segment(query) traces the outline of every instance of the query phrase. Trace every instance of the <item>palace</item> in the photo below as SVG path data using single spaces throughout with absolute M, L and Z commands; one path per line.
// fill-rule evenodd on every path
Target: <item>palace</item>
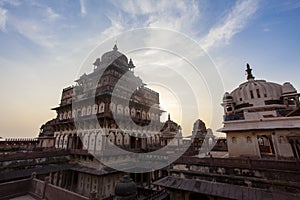
M 224 109 L 223 127 L 219 131 L 226 133 L 226 138 L 216 138 L 204 122 L 198 119 L 194 122 L 192 135 L 183 139 L 180 125 L 171 120 L 170 113 L 166 122 L 162 123 L 160 117 L 164 111 L 160 107 L 159 93 L 147 88 L 145 83 L 134 74 L 135 64 L 120 52 L 115 44 L 113 50 L 105 53 L 93 63 L 93 72 L 80 76 L 75 85 L 63 89 L 60 104 L 53 109 L 57 114 L 56 118 L 49 121 L 42 125 L 37 139 L 1 139 L 0 144 L 1 149 L 0 166 L 0 199 L 41 199 L 110 200 L 114 199 L 181 200 L 207 199 L 211 200 L 248 199 L 300 199 L 300 165 L 299 161 L 300 149 L 300 115 L 299 92 L 289 83 L 279 84 L 255 79 L 247 63 L 247 81 L 231 92 L 224 95 L 222 105 Z

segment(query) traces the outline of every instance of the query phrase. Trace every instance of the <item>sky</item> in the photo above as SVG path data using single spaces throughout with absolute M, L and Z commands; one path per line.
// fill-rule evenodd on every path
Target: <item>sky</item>
M 182 125 L 184 134 L 190 134 L 193 122 L 198 118 L 203 119 L 214 131 L 222 126 L 222 96 L 225 91 L 231 91 L 246 80 L 245 66 L 248 62 L 253 69 L 253 73 L 256 78 L 279 83 L 290 82 L 300 90 L 300 82 L 299 77 L 300 67 L 300 2 L 289 0 L 285 1 L 275 0 L 271 1 L 253 0 L 235 1 L 231 0 L 213 1 L 206 0 L 194 1 L 130 1 L 50 0 L 41 1 L 33 0 L 0 0 L 0 84 L 1 98 L 0 111 L 0 137 L 36 137 L 42 124 L 57 116 L 51 109 L 59 104 L 62 89 L 72 84 L 85 71 L 92 70 L 91 61 L 112 48 L 116 42 L 120 51 L 133 58 L 136 67 L 135 73 L 142 78 L 149 87 L 160 92 L 160 100 L 162 108 L 171 114 L 171 118 Z M 188 88 L 183 93 L 177 92 L 184 86 Z M 193 108 L 193 102 L 198 105 Z

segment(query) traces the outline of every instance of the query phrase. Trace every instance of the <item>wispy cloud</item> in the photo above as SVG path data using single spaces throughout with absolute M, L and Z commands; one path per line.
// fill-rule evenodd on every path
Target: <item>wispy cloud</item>
M 228 44 L 233 36 L 243 30 L 243 29 L 256 11 L 257 11 L 258 6 L 258 2 L 255 0 L 248 0 L 244 1 L 239 1 L 228 14 L 224 21 L 218 25 L 212 28 L 208 33 L 203 39 L 201 39 L 200 43 L 204 49 L 209 50 L 214 47 L 217 47 L 223 44 Z
M 300 2 L 298 1 L 283 1 L 281 6 L 281 10 L 284 11 L 288 11 L 296 9 L 299 9 L 300 7 Z
M 60 18 L 60 15 L 53 10 L 52 8 L 48 7 L 46 7 L 45 12 L 46 16 L 48 20 L 56 20 Z
M 196 19 L 199 19 L 199 9 L 197 3 L 193 1 L 188 2 L 179 1 L 177 2 L 168 0 L 156 1 L 145 1 L 131 0 L 129 1 L 114 1 L 113 4 L 123 12 L 131 16 L 131 22 L 137 26 L 142 27 L 155 27 L 171 29 L 179 31 L 187 30 L 188 33 Z
M 15 31 L 19 34 L 36 44 L 44 47 L 51 48 L 55 47 L 59 44 L 56 39 L 55 35 L 55 29 L 57 25 L 56 21 L 62 17 L 57 13 L 50 7 L 46 5 L 39 3 L 41 2 L 32 1 L 30 5 L 35 12 L 34 18 L 29 15 L 29 17 L 25 17 L 27 18 L 21 17 L 17 14 L 12 12 L 9 13 L 9 21 L 7 18 L 7 10 L 0 7 L 0 30 L 5 31 L 7 21 L 10 25 L 11 31 Z M 22 4 L 18 1 L 2 1 L 0 5 L 4 6 L 9 4 L 16 7 Z M 30 10 L 25 10 L 25 12 L 30 12 Z
M 81 14 L 83 16 L 85 16 L 87 12 L 86 11 L 86 4 L 85 0 L 80 0 L 80 4 Z
M 4 32 L 6 29 L 7 14 L 7 10 L 0 7 L 0 30 Z
M 59 44 L 58 41 L 57 43 L 53 34 L 51 34 L 51 28 L 48 27 L 35 20 L 23 20 L 13 24 L 17 32 L 22 35 L 36 44 L 49 48 L 53 48 Z

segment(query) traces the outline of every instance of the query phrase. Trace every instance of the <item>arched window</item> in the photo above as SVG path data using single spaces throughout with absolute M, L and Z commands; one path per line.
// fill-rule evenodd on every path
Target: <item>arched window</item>
M 95 104 L 93 106 L 92 114 L 96 114 L 98 110 L 98 106 L 99 105 Z
M 110 103 L 110 111 L 115 112 L 115 108 L 116 110 L 115 106 L 116 107 L 114 103 Z
M 136 112 L 135 108 L 132 108 L 131 111 L 131 117 L 135 117 Z
M 87 109 L 87 115 L 90 115 L 91 113 L 91 106 L 88 106 Z
M 86 115 L 86 107 L 83 107 L 82 110 L 82 114 L 81 112 L 82 116 L 84 116 Z
M 284 141 L 284 137 L 283 136 L 279 136 L 279 140 L 278 138 L 279 143 L 283 143 Z
M 124 110 L 124 114 L 127 116 L 129 116 L 129 107 L 127 105 Z
M 247 143 L 252 143 L 252 140 L 250 136 L 247 136 Z
M 117 114 L 123 114 L 123 106 L 119 104 L 117 107 Z
M 70 111 L 69 110 L 67 118 L 70 119 L 72 116 L 72 112 Z
M 99 113 L 103 113 L 105 109 L 105 105 L 102 101 L 99 106 Z
M 232 143 L 237 143 L 237 138 L 235 137 L 230 138 L 232 139 Z
M 142 111 L 142 119 L 145 120 L 146 118 L 146 112 L 144 111 Z

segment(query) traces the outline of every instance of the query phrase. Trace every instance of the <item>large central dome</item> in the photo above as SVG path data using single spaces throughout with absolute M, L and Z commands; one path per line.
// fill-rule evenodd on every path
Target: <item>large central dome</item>
M 235 103 L 236 105 L 241 104 L 248 103 L 253 105 L 254 106 L 261 106 L 265 105 L 265 101 L 272 100 L 280 100 L 280 99 L 282 95 L 282 86 L 276 83 L 268 82 L 264 80 L 257 80 L 251 79 L 239 85 L 239 87 L 234 90 L 230 93 L 230 95 Z
M 104 63 L 108 65 L 114 62 L 119 63 L 119 64 L 124 66 L 128 66 L 128 58 L 123 54 L 119 52 L 117 46 L 115 45 L 112 51 L 107 52 L 102 55 L 101 60 Z

